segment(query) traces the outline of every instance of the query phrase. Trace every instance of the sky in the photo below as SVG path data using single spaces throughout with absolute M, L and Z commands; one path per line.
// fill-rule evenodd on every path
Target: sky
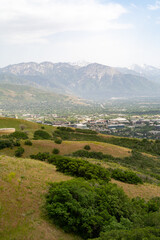
M 133 64 L 145 64 L 160 67 L 160 1 L 150 0 L 0 0 L 0 67 L 23 62 L 41 62 L 45 61 L 58 62 L 76 62 L 80 61 L 91 62 L 95 62 L 111 66 L 127 67 Z

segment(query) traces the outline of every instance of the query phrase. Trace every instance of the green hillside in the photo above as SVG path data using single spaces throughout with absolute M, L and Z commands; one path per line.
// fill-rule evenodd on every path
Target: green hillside
M 154 237 L 159 237 L 159 231 L 153 232 L 158 228 L 160 192 L 160 158 L 158 150 L 153 156 L 153 149 L 158 146 L 159 142 L 148 142 L 136 139 L 119 138 L 107 136 L 88 130 L 80 130 L 68 128 L 57 128 L 50 126 L 43 126 L 39 124 L 19 119 L 4 118 L 0 118 L 0 128 L 16 128 L 15 134 L 0 136 L 0 240 L 37 240 L 41 239 L 48 240 L 81 239 L 80 236 L 84 239 L 100 237 L 100 240 L 103 239 L 103 231 L 109 236 L 105 239 L 118 239 L 116 234 L 121 234 L 123 240 L 129 240 L 129 238 L 124 238 L 125 234 L 130 234 L 134 236 L 135 229 L 140 228 L 141 236 L 133 239 L 144 240 L 151 239 L 151 231 Z M 55 190 L 56 201 L 52 198 L 48 201 L 49 217 L 43 207 L 46 201 L 45 196 L 49 189 L 51 195 Z M 16 151 L 22 148 L 21 158 L 15 157 Z M 52 153 L 53 149 L 59 150 L 57 155 Z M 62 181 L 67 183 L 53 184 L 48 184 Z M 148 218 L 152 219 L 152 215 L 156 222 L 150 222 Z M 21 138 L 25 136 L 30 144 L 26 143 L 26 139 Z M 113 229 L 115 238 L 111 238 Z M 106 190 L 109 195 L 104 196 Z M 110 202 L 110 196 L 114 200 Z M 52 200 L 56 202 L 50 205 Z M 84 208 L 89 204 L 87 210 Z M 71 179 L 74 181 L 65 182 Z M 77 219 L 82 222 L 79 224 Z M 137 207 L 134 206 L 134 200 Z M 153 147 L 150 149 L 149 144 Z M 105 203 L 101 205 L 101 201 Z M 73 234 L 65 233 L 69 232 Z
M 17 132 L 18 131 L 21 131 L 22 126 L 25 129 L 23 130 L 25 133 L 26 131 L 30 138 L 31 137 L 32 139 L 34 131 L 38 130 L 39 128 L 40 130 L 42 125 L 37 123 L 32 122 L 21 119 L 10 118 L 0 117 L 0 128 L 15 128 Z M 45 126 L 45 130 L 49 132 L 51 134 L 54 128 L 51 126 Z
M 44 202 L 44 193 L 46 193 L 48 188 L 48 182 L 52 182 L 65 181 L 71 178 L 69 177 L 57 172 L 56 171 L 54 166 L 41 162 L 28 159 L 22 159 L 12 158 L 1 156 L 0 159 L 0 240 L 9 240 L 13 239 L 20 240 L 60 240 L 64 239 L 73 240 L 78 240 L 79 238 L 65 233 L 60 229 L 52 225 L 46 221 L 41 212 L 41 208 Z

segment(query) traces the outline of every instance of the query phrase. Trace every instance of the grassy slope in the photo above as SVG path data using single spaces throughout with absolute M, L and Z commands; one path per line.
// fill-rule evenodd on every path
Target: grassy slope
M 41 240 L 39 239 L 48 240 L 80 240 L 80 238 L 76 236 L 64 233 L 62 230 L 51 224 L 42 216 L 41 208 L 44 202 L 44 195 L 48 188 L 48 182 L 55 182 L 68 180 L 72 178 L 55 171 L 55 167 L 53 165 L 38 161 L 37 160 L 12 158 L 4 156 L 0 156 L 0 240 L 9 240 L 13 239 L 20 240 Z M 160 187 L 149 184 L 139 185 L 134 185 L 123 183 L 118 181 L 112 180 L 112 182 L 123 188 L 129 197 L 134 197 L 139 196 L 148 199 L 156 196 L 160 196 Z
M 27 132 L 30 138 L 31 137 L 32 139 L 34 131 L 41 129 L 41 125 L 42 127 L 43 125 L 36 123 L 28 121 L 21 119 L 10 118 L 0 117 L 0 128 L 14 128 L 18 131 L 22 130 L 21 129 L 21 125 L 25 126 L 24 132 Z M 54 127 L 45 125 L 45 131 L 50 132 L 48 133 L 52 134 L 52 132 L 55 128 Z
M 24 141 L 21 141 L 22 148 L 23 146 L 25 150 L 23 157 L 28 157 L 32 154 L 36 154 L 39 152 L 52 152 L 53 148 L 57 148 L 60 150 L 60 154 L 62 155 L 66 154 L 70 154 L 73 152 L 84 148 L 85 145 L 89 144 L 91 147 L 91 151 L 100 151 L 106 154 L 109 154 L 114 156 L 115 157 L 125 157 L 130 155 L 130 150 L 126 148 L 106 143 L 82 141 L 63 141 L 62 144 L 55 144 L 54 141 L 46 140 L 32 140 L 33 145 L 32 146 L 28 146 L 24 145 Z M 0 154 L 3 155 L 14 156 L 14 153 L 16 149 L 16 147 L 12 148 L 14 149 L 4 149 L 0 150 Z
M 112 179 L 111 183 L 115 183 L 120 187 L 122 187 L 124 191 L 130 198 L 139 197 L 143 198 L 147 200 L 148 200 L 154 197 L 160 197 L 160 186 L 158 186 L 151 184 L 145 183 L 142 185 L 133 185 L 114 180 L 115 179 Z
M 130 184 L 119 181 L 112 179 L 111 181 L 112 183 L 116 183 L 119 187 L 122 187 L 124 191 L 130 198 L 139 197 L 143 198 L 147 200 L 151 199 L 149 198 L 158 197 L 156 196 L 160 197 L 160 186 L 158 186 L 154 184 L 144 183 L 143 185 L 139 184 L 139 185 Z M 90 159 L 89 162 L 96 164 L 98 163 L 99 164 L 103 167 L 106 168 L 117 168 L 129 171 L 130 169 L 126 167 L 122 166 L 121 165 L 117 163 L 107 162 L 96 160 Z M 133 172 L 137 173 L 136 171 Z
M 9 240 L 13 239 L 20 240 L 66 240 L 64 239 L 72 240 L 81 239 L 79 238 L 65 233 L 61 230 L 47 222 L 41 215 L 41 207 L 44 201 L 44 193 L 47 191 L 48 187 L 47 183 L 67 180 L 72 178 L 55 171 L 55 167 L 46 163 L 28 159 L 19 159 L 2 156 L 0 158 L 0 240 Z
M 61 145 L 56 144 L 52 141 L 46 140 L 32 140 L 33 144 L 31 148 L 30 146 L 25 146 L 23 142 L 22 145 L 25 149 L 24 157 L 29 157 L 31 153 L 32 154 L 35 154 L 39 152 L 45 152 L 47 151 L 51 153 L 52 149 L 55 147 L 59 149 L 60 150 L 60 154 L 69 154 L 76 150 L 83 149 L 83 147 L 88 143 L 91 147 L 91 151 L 100 151 L 104 153 L 112 155 L 115 157 L 122 157 L 129 156 L 130 154 L 130 149 L 106 143 L 89 141 L 63 141 Z M 123 187 L 124 191 L 131 197 L 139 196 L 144 197 L 147 199 L 152 197 L 155 196 L 159 196 L 160 194 L 160 187 L 149 184 L 145 184 L 142 186 L 135 186 L 128 184 L 122 183 L 117 181 L 116 183 L 120 186 Z M 3 127 L 15 127 L 18 131 L 20 128 L 21 124 L 26 126 L 25 132 L 26 131 L 30 132 L 29 133 L 30 137 L 32 137 L 34 131 L 41 128 L 41 125 L 23 120 L 18 119 L 0 118 L 0 128 Z M 5 154 L 6 155 L 13 156 L 16 148 L 12 149 L 4 149 L 0 151 L 1 155 Z M 54 128 L 51 126 L 45 126 L 45 130 L 47 130 L 51 134 Z M 99 136 L 102 136 L 106 138 L 111 137 L 105 135 L 99 134 Z M 115 167 L 121 168 L 125 168 L 120 165 L 116 165 Z M 108 166 L 109 167 L 113 167 L 114 169 L 114 166 Z M 105 163 L 101 164 L 105 166 Z M 112 163 L 112 165 L 116 164 Z

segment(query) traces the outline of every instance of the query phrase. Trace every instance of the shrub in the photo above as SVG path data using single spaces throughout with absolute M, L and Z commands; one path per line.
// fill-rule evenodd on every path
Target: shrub
M 20 143 L 17 139 L 16 142 L 13 143 L 14 146 L 18 146 L 18 147 L 22 145 Z
M 160 229 L 157 229 L 153 227 L 148 227 L 144 228 L 140 228 L 128 230 L 123 230 L 119 229 L 113 230 L 109 232 L 102 232 L 99 238 L 95 238 L 94 240 L 156 240 L 160 239 Z
M 91 149 L 90 145 L 85 145 L 84 148 L 86 150 L 90 150 Z
M 48 152 L 41 153 L 39 152 L 40 153 L 33 155 L 35 154 L 30 155 L 30 156 L 31 159 L 35 159 L 39 160 L 44 161 L 49 159 L 50 155 Z
M 76 179 L 65 182 L 51 184 L 50 190 L 46 197 L 46 202 L 45 207 L 48 215 L 54 222 L 65 230 L 69 232 L 74 232 L 82 236 L 83 239 L 98 237 L 103 228 L 113 222 L 113 218 L 115 223 L 117 225 L 121 218 L 127 219 L 130 218 L 132 211 L 128 198 L 121 189 L 116 186 L 117 185 L 109 184 L 101 185 L 93 181 L 91 182 Z
M 97 134 L 97 132 L 89 129 L 82 129 L 76 128 L 75 131 L 80 133 L 89 134 Z
M 160 141 L 153 141 L 145 139 L 139 140 L 141 139 L 131 138 L 116 138 L 112 137 L 114 138 L 107 138 L 105 141 L 109 143 L 125 147 L 137 150 L 143 152 L 147 152 L 152 154 L 156 154 L 160 155 Z
M 82 177 L 86 179 L 96 179 L 103 180 L 107 182 L 110 180 L 110 174 L 108 170 L 98 165 L 93 164 L 88 162 L 88 161 L 70 158 L 68 157 L 56 156 L 52 156 L 48 159 L 49 163 L 52 163 L 57 166 L 56 167 L 58 171 L 68 174 L 73 176 Z
M 129 199 L 125 194 L 123 190 L 119 188 L 114 184 L 109 183 L 105 184 L 99 183 L 93 180 L 91 181 L 85 181 L 81 179 L 76 179 L 68 181 L 50 184 L 50 188 L 48 193 L 46 196 L 46 201 L 45 208 L 48 216 L 58 225 L 68 232 L 74 232 L 79 235 L 81 235 L 83 239 L 94 238 L 94 240 L 156 240 L 160 239 L 160 214 L 159 210 L 160 206 L 160 198 L 156 198 L 152 199 L 147 202 L 143 199 L 139 198 L 133 199 Z
M 137 176 L 134 172 L 128 171 L 124 171 L 119 169 L 116 169 L 112 170 L 112 172 L 111 177 L 117 180 L 131 184 L 136 184 L 140 183 L 141 184 L 143 183 L 141 178 Z
M 60 151 L 58 150 L 60 149 L 54 148 L 52 152 L 54 154 L 59 154 Z
M 41 129 L 45 129 L 45 127 L 43 126 L 41 126 Z
M 27 127 L 25 125 L 21 124 L 20 127 L 21 131 L 22 131 Z
M 74 132 L 75 130 L 69 127 L 57 127 L 57 129 L 61 131 Z
M 13 142 L 10 140 L 0 140 L 0 149 L 8 148 L 13 146 Z
M 34 132 L 34 138 L 37 139 L 51 139 L 51 137 L 49 133 L 45 131 L 41 130 L 38 130 Z
M 27 145 L 32 146 L 32 142 L 30 140 L 26 140 L 24 144 Z
M 11 138 L 22 139 L 26 140 L 24 139 L 28 139 L 28 137 L 27 133 L 19 131 L 15 131 L 15 132 L 10 134 L 9 137 Z
M 24 148 L 20 147 L 15 151 L 15 156 L 17 157 L 21 157 L 24 152 Z
M 61 144 L 62 142 L 62 140 L 60 139 L 56 139 L 54 142 L 57 144 Z

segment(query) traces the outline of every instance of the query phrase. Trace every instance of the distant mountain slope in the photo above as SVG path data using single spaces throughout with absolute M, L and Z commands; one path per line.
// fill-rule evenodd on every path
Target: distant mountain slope
M 160 68 L 158 68 L 148 65 L 134 65 L 130 67 L 130 71 L 131 70 L 139 74 L 139 76 L 143 76 L 152 81 L 157 82 L 155 83 L 160 83 Z
M 22 63 L 6 67 L 0 69 L 0 83 L 18 84 L 32 86 L 39 88 L 56 92 L 75 95 L 85 99 L 100 100 L 106 99 L 112 97 L 125 97 L 146 96 L 159 95 L 160 85 L 154 84 L 146 78 L 137 73 L 133 70 L 122 69 L 114 68 L 107 66 L 95 63 L 84 66 L 83 67 L 66 63 L 58 63 L 44 62 L 39 64 L 37 63 L 31 62 L 29 63 Z
M 72 96 L 55 93 L 50 91 L 46 91 L 42 89 L 35 88 L 28 86 L 24 85 L 12 84 L 2 84 L 1 82 L 0 87 L 0 108 L 8 110 L 12 110 L 17 111 L 22 110 L 26 110 L 30 112 L 34 111 L 35 112 L 39 113 L 39 109 L 41 112 L 52 111 L 58 111 L 62 112 L 69 109 L 73 110 L 74 109 L 78 109 L 84 107 L 84 108 L 90 106 L 91 108 L 91 104 L 86 101 L 77 98 Z

